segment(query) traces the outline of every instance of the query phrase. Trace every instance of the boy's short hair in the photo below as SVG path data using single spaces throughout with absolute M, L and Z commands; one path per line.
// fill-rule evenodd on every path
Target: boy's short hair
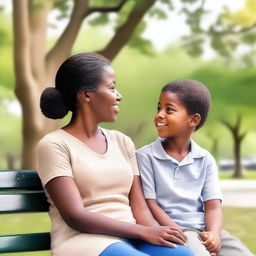
M 196 113 L 200 114 L 201 118 L 201 120 L 195 130 L 197 130 L 202 127 L 202 126 L 205 122 L 211 105 L 211 96 L 209 91 L 206 86 L 202 83 L 198 81 L 189 79 L 184 79 L 186 80 L 178 80 L 171 82 L 167 84 L 163 87 L 161 92 L 171 92 L 177 95 L 178 98 L 185 107 L 189 115 L 190 114 L 196 114 Z

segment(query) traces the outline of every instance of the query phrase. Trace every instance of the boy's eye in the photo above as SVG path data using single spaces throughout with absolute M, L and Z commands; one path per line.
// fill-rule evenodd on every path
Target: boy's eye
M 157 109 L 157 113 L 158 113 L 162 110 L 161 109 L 158 105 Z
M 172 112 L 174 111 L 173 108 L 169 107 L 165 110 L 169 113 Z

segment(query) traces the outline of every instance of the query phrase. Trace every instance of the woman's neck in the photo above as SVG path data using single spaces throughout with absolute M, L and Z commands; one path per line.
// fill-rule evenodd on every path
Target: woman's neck
M 69 123 L 69 124 L 62 128 L 66 131 L 72 134 L 73 135 L 79 135 L 79 137 L 92 138 L 96 136 L 100 131 L 99 127 L 99 123 L 95 120 L 94 116 L 92 116 L 88 113 L 84 113 L 86 110 L 81 111 L 81 110 L 74 113 L 73 114 Z
M 83 143 L 93 151 L 98 152 L 96 153 L 102 154 L 106 152 L 107 150 L 108 145 L 107 144 L 107 140 L 105 136 L 102 132 L 98 125 L 98 123 L 94 123 L 90 120 L 87 122 L 84 120 L 77 118 L 73 119 L 71 119 L 70 123 L 66 126 L 62 128 L 65 131 L 75 137 Z

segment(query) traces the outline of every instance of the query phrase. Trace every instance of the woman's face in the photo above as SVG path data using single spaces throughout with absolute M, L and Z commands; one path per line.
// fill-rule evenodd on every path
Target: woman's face
M 90 103 L 96 118 L 99 122 L 113 122 L 116 120 L 118 112 L 120 111 L 119 108 L 119 104 L 122 98 L 121 94 L 116 90 L 116 84 L 115 75 L 114 71 L 111 66 L 105 66 L 102 72 L 102 79 L 97 90 L 95 92 L 91 92 L 90 95 L 91 99 L 91 103 Z

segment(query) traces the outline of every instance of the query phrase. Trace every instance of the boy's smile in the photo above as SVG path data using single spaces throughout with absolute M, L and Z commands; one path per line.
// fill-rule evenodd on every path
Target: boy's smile
M 191 127 L 191 121 L 193 115 L 189 115 L 184 105 L 180 101 L 178 97 L 175 93 L 169 92 L 163 92 L 160 96 L 158 105 L 157 109 L 157 113 L 154 119 L 154 122 L 158 132 L 158 136 L 165 138 L 170 138 L 181 137 L 190 135 L 193 131 L 193 127 Z

